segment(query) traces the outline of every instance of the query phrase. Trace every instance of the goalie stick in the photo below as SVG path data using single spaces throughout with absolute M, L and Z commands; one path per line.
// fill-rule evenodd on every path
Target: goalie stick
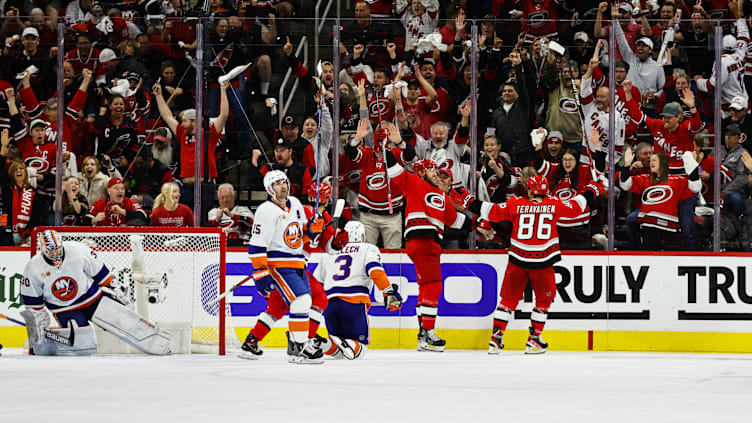
M 63 336 L 46 329 L 44 330 L 44 334 L 45 338 L 49 339 L 55 342 L 68 346 L 72 346 L 74 342 L 75 338 L 75 334 L 73 326 L 69 326 L 70 332 L 69 337 Z M 0 317 L 18 325 L 26 327 L 25 323 L 1 313 L 0 312 Z

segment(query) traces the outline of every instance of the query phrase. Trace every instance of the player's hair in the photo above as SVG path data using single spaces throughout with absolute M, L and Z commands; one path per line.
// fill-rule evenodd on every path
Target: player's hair
M 175 188 L 179 189 L 178 185 L 172 182 L 167 182 L 162 185 L 160 193 L 156 198 L 153 205 L 153 210 L 168 203 L 172 204 L 173 200 L 171 194 L 172 190 Z
M 15 186 L 16 182 L 15 181 L 15 174 L 18 169 L 21 168 L 24 170 L 23 188 L 30 188 L 31 186 L 29 182 L 29 178 L 28 171 L 24 163 L 20 161 L 13 161 L 9 166 L 8 173 L 12 186 Z
M 658 157 L 659 161 L 659 165 L 658 174 L 651 173 L 650 179 L 652 184 L 656 184 L 663 183 L 667 181 L 669 176 L 669 160 L 667 155 L 664 152 L 660 151 L 652 154 Z

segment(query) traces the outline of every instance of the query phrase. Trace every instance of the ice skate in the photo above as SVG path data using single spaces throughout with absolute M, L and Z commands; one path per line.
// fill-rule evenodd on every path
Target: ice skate
M 245 341 L 241 346 L 241 350 L 237 357 L 251 360 L 257 360 L 263 353 L 258 343 L 259 341 L 253 334 L 249 333 Z
M 323 353 L 315 338 L 311 338 L 305 343 L 296 343 L 296 349 L 299 349 L 298 354 L 294 357 L 288 357 L 288 361 L 299 364 L 320 364 L 324 362 Z
M 441 352 L 445 351 L 446 345 L 446 341 L 438 337 L 434 329 L 429 330 L 425 330 L 424 335 L 419 341 L 418 346 L 418 351 L 428 351 Z
M 495 355 L 499 354 L 504 347 L 501 331 L 497 329 L 493 332 L 490 342 L 489 340 L 489 344 L 488 355 Z
M 419 332 L 417 336 L 417 340 L 418 344 L 417 349 L 419 352 L 421 349 L 421 343 L 424 342 L 425 334 L 426 330 L 419 326 Z
M 348 342 L 344 339 L 340 337 L 334 335 L 330 335 L 330 338 L 337 347 L 339 351 L 343 356 L 349 360 L 353 360 L 355 357 L 355 352 Z
M 526 344 L 525 354 L 544 354 L 547 350 L 548 344 L 542 340 L 541 335 L 533 335 L 531 328 L 531 332 Z

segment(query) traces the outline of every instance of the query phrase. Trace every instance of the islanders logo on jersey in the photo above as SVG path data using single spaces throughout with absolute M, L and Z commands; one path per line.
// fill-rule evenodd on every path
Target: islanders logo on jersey
M 302 244 L 303 232 L 301 226 L 299 222 L 292 222 L 286 227 L 283 235 L 284 241 L 287 246 L 292 249 L 296 249 L 300 248 Z
M 61 301 L 67 301 L 71 300 L 76 297 L 78 290 L 77 282 L 73 279 L 69 277 L 61 277 L 54 281 L 51 287 L 51 292 L 55 298 Z

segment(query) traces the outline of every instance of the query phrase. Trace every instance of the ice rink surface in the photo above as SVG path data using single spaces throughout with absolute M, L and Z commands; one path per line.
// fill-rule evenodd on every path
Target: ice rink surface
M 294 365 L 286 362 L 284 350 L 270 349 L 257 361 L 206 355 L 158 357 L 136 356 L 56 357 L 29 357 L 16 350 L 4 350 L 0 362 L 0 422 L 181 422 L 455 422 L 466 423 L 477 422 L 715 422 L 752 421 L 747 401 L 752 393 L 752 355 L 584 352 L 550 352 L 539 356 L 526 356 L 520 351 L 503 351 L 501 355 L 489 356 L 483 351 L 418 352 L 407 350 L 373 350 L 357 361 L 329 360 L 320 365 Z

